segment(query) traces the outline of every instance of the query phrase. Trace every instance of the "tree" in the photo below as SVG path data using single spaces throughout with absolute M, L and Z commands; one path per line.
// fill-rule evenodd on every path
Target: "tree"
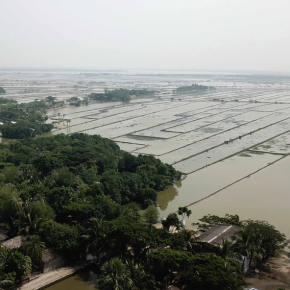
M 50 103 L 50 105 L 54 105 L 54 104 L 56 97 L 48 96 L 47 98 L 46 96 L 46 100 L 45 98 L 46 102 Z
M 4 88 L 0 86 L 0 94 L 5 94 L 6 92 Z
M 45 243 L 41 241 L 39 236 L 38 235 L 34 235 L 32 236 L 28 236 L 26 241 L 24 241 L 21 247 L 22 252 L 26 255 L 30 257 L 33 264 L 37 266 L 40 266 L 42 261 L 43 252 L 45 248 Z
M 152 272 L 158 281 L 162 282 L 167 280 L 170 284 L 174 277 L 173 272 L 177 271 L 179 272 L 187 269 L 190 265 L 194 256 L 191 252 L 177 250 L 173 250 L 169 248 L 165 248 L 163 249 L 159 249 L 150 253 L 148 257 L 151 262 L 152 268 Z
M 187 268 L 182 271 L 181 276 L 180 282 L 186 285 L 186 289 L 207 290 L 237 290 L 242 289 L 242 287 L 245 283 L 243 277 L 235 268 L 230 266 L 226 266 L 223 259 L 219 257 L 212 253 L 201 253 L 195 255 L 192 259 L 190 264 Z
M 225 224 L 234 225 L 238 227 L 240 227 L 242 224 L 238 215 L 232 215 L 226 214 L 225 217 L 222 217 L 215 215 L 208 214 L 208 215 L 202 217 L 202 218 L 198 220 L 204 223 L 202 224 L 197 224 L 200 230 L 201 229 L 207 229 L 212 226 L 219 224 Z
M 254 259 L 258 266 L 264 263 L 271 257 L 275 256 L 277 252 L 282 248 L 282 244 L 285 240 L 285 235 L 280 233 L 275 227 L 264 221 L 255 221 L 249 220 L 244 222 L 243 221 L 243 226 L 236 235 L 236 250 L 247 257 L 249 261 L 249 265 L 250 267 Z
M 44 223 L 43 223 L 41 228 L 40 233 L 41 238 L 45 241 L 46 245 L 54 248 L 61 253 L 66 259 L 71 260 L 79 256 L 79 246 L 80 248 L 79 239 L 80 235 L 76 227 L 69 226 L 65 224 L 60 224 L 56 222 L 49 221 Z
M 95 218 L 91 218 L 86 224 L 87 228 L 86 227 L 85 233 L 82 237 L 83 240 L 85 245 L 86 250 L 86 254 L 91 254 L 96 257 L 98 258 L 100 254 L 104 247 L 104 244 L 107 230 L 106 228 L 106 224 L 103 220 Z
M 225 262 L 225 266 L 229 265 L 233 266 L 238 267 L 238 263 L 239 257 L 236 252 L 235 249 L 235 243 L 231 241 L 225 240 L 223 238 L 221 246 L 221 256 L 224 260 Z
M 104 264 L 101 268 L 101 276 L 98 280 L 98 287 L 103 290 L 128 290 L 132 289 L 133 285 L 133 282 L 130 276 L 130 272 L 128 268 L 125 264 L 123 264 L 121 260 L 117 258 L 114 258 Z
M 157 207 L 153 205 L 152 205 L 148 207 L 145 211 L 143 215 L 144 219 L 149 223 L 153 224 L 156 223 L 157 220 L 159 216 L 159 213 Z
M 16 274 L 15 280 L 18 282 L 21 282 L 27 278 L 28 278 L 31 273 L 32 265 L 30 257 L 27 256 L 22 254 L 22 253 L 17 250 L 16 250 L 14 251 L 13 251 L 5 268 L 6 272 L 6 273 L 15 272 Z
M 172 226 L 176 227 L 177 231 L 180 227 L 180 222 L 176 213 L 172 213 L 168 215 L 165 221 L 162 221 L 163 227 L 169 230 L 170 227 Z
M 179 207 L 178 211 L 178 215 L 181 215 L 182 216 L 182 220 L 184 220 L 185 216 L 189 217 L 191 214 L 193 212 L 186 207 Z

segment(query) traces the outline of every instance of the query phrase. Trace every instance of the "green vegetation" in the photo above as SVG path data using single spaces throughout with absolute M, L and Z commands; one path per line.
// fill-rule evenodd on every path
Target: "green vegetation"
M 183 86 L 179 87 L 174 91 L 177 93 L 189 92 L 196 91 L 204 91 L 216 89 L 214 87 L 210 86 L 199 85 L 195 83 L 190 86 Z
M 2 97 L 0 100 L 0 122 L 3 123 L 0 127 L 1 132 L 3 137 L 13 139 L 21 139 L 25 138 L 34 137 L 43 133 L 48 132 L 52 130 L 53 126 L 52 124 L 46 124 L 45 122 L 47 118 L 45 114 L 48 107 L 47 103 L 43 101 L 36 101 L 28 103 L 17 104 L 16 101 L 7 99 Z
M 5 94 L 6 92 L 4 88 L 0 86 L 0 94 Z
M 130 90 L 126 89 L 119 89 L 111 90 L 105 89 L 105 93 L 92 93 L 89 95 L 89 99 L 100 102 L 104 102 L 125 101 L 130 101 L 132 97 L 132 96 L 141 97 L 142 97 L 155 94 L 154 93 L 154 91 L 150 91 L 143 89 L 134 89 Z
M 51 137 L 13 141 L 8 145 L 0 144 L 0 227 L 11 238 L 22 234 L 25 239 L 20 248 L 11 250 L 0 245 L 0 289 L 8 289 L 27 279 L 32 271 L 41 271 L 44 248 L 50 248 L 60 254 L 67 263 L 83 260 L 87 254 L 92 254 L 100 270 L 99 286 L 103 289 L 124 289 L 133 290 L 164 289 L 165 285 L 174 284 L 182 289 L 217 290 L 241 290 L 244 284 L 243 258 L 247 257 L 251 265 L 261 269 L 264 263 L 279 251 L 285 237 L 272 226 L 265 222 L 257 221 L 240 221 L 238 216 L 217 217 L 208 215 L 200 220 L 209 226 L 225 222 L 238 225 L 239 229 L 233 241 L 223 241 L 222 245 L 210 245 L 200 242 L 193 231 L 180 229 L 179 217 L 190 216 L 191 212 L 187 207 L 180 207 L 177 212 L 169 215 L 163 223 L 164 229 L 158 229 L 152 225 L 158 219 L 158 213 L 155 205 L 157 192 L 181 177 L 181 173 L 172 167 L 151 156 L 134 156 L 121 150 L 112 140 L 84 134 L 61 135 Z M 143 214 L 130 202 L 137 202 L 147 209 Z M 173 233 L 169 230 L 173 225 L 180 231 Z

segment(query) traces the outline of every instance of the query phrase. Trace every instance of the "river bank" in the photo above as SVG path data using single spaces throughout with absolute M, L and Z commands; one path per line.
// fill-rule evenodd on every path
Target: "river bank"
M 76 264 L 69 266 L 62 267 L 56 270 L 52 271 L 42 274 L 37 275 L 28 282 L 22 285 L 22 286 L 16 289 L 21 290 L 34 290 L 43 289 L 55 283 L 67 278 L 80 271 L 91 265 L 91 262 L 86 261 L 84 262 L 79 262 Z

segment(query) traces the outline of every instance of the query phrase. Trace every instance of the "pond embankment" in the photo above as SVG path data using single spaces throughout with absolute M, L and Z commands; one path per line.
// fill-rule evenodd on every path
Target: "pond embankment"
M 43 289 L 53 284 L 66 278 L 91 265 L 91 262 L 85 261 L 87 262 L 80 262 L 76 264 L 70 266 L 62 267 L 56 270 L 41 274 L 33 278 L 28 282 L 22 285 L 22 286 L 16 289 L 21 290 L 34 290 Z

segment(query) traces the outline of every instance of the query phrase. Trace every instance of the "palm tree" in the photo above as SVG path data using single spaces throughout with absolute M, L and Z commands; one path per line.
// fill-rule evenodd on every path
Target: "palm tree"
M 42 218 L 38 218 L 34 211 L 32 210 L 27 206 L 24 210 L 19 220 L 19 230 L 18 232 L 19 234 L 30 235 L 37 233 L 39 229 L 42 222 L 43 222 Z
M 102 219 L 92 218 L 86 223 L 88 227 L 85 231 L 85 233 L 82 237 L 83 240 L 86 246 L 86 254 L 91 254 L 98 258 L 101 251 L 102 251 L 103 247 L 104 238 L 106 237 L 106 225 L 103 221 Z
M 9 206 L 11 215 L 13 216 L 17 216 L 21 214 L 22 214 L 23 210 L 23 204 L 22 199 L 16 196 L 12 196 L 9 201 Z
M 242 269 L 244 268 L 245 258 L 246 257 L 248 258 L 249 262 L 249 268 L 251 265 L 251 263 L 254 257 L 254 254 L 256 250 L 257 245 L 252 232 L 250 231 L 246 228 L 241 228 L 236 234 L 233 238 L 236 241 L 234 247 L 235 252 L 243 256 L 244 256 L 242 267 Z
M 134 284 L 133 289 L 136 290 L 148 290 L 148 289 L 152 290 L 156 290 L 161 289 L 157 287 L 160 283 L 155 280 L 154 276 L 151 275 L 147 273 L 144 266 L 139 264 L 140 265 L 135 264 L 135 262 L 132 258 L 132 260 L 128 260 L 126 263 L 130 271 L 132 280 L 133 280 Z
M 23 253 L 30 257 L 34 265 L 38 265 L 39 266 L 41 264 L 43 255 L 43 252 L 45 248 L 45 243 L 41 241 L 39 236 L 37 235 L 32 235 L 34 236 L 29 236 L 25 242 L 24 241 L 21 248 Z
M 230 266 L 238 267 L 238 255 L 235 251 L 235 246 L 234 242 L 222 239 L 221 252 L 221 256 L 225 261 L 225 266 L 232 265 Z
M 130 276 L 130 271 L 126 265 L 122 263 L 122 261 L 118 258 L 114 258 L 104 264 L 101 268 L 101 276 L 99 280 L 98 281 L 98 287 L 103 290 L 131 290 L 134 284 Z

